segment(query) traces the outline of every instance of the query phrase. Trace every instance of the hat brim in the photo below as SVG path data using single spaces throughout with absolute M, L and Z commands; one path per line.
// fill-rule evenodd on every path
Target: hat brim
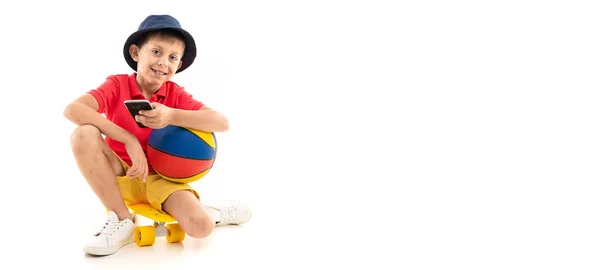
M 155 30 L 162 29 L 172 29 L 177 31 L 181 33 L 185 38 L 185 47 L 184 54 L 181 60 L 183 65 L 175 72 L 177 73 L 181 72 L 188 68 L 195 60 L 197 51 L 195 41 L 190 33 L 180 28 L 164 27 L 159 28 L 149 28 L 137 31 L 131 34 L 126 41 L 124 45 L 123 52 L 126 61 L 129 66 L 135 71 L 137 71 L 137 62 L 130 56 L 129 49 L 131 45 L 136 43 L 142 36 L 148 32 Z

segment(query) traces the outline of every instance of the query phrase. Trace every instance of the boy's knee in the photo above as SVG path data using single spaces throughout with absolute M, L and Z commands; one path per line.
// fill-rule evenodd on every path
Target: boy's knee
M 211 234 L 214 229 L 215 224 L 209 217 L 203 216 L 190 216 L 187 221 L 188 223 L 185 229 L 187 235 L 194 238 L 202 238 L 206 237 Z
M 92 125 L 81 125 L 75 129 L 71 136 L 71 146 L 74 151 L 83 150 L 89 150 L 89 147 L 94 145 L 92 143 L 100 137 L 102 136 L 98 128 Z

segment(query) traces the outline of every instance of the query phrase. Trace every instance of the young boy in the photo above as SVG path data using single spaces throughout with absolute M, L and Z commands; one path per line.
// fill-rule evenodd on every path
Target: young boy
M 125 43 L 123 52 L 126 61 L 135 72 L 130 75 L 111 75 L 97 88 L 86 93 L 68 105 L 63 115 L 78 126 L 71 136 L 71 145 L 75 160 L 83 176 L 109 213 L 108 218 L 100 231 L 93 235 L 83 248 L 86 253 L 97 255 L 108 255 L 116 252 L 123 246 L 134 242 L 135 222 L 125 203 L 146 202 L 174 217 L 187 235 L 197 238 L 207 237 L 217 225 L 240 224 L 250 220 L 251 210 L 243 204 L 235 202 L 225 202 L 218 206 L 203 206 L 200 202 L 200 196 L 190 185 L 172 182 L 162 178 L 148 166 L 146 152 L 147 139 L 151 131 L 169 125 L 182 126 L 210 132 L 222 132 L 228 130 L 228 121 L 225 116 L 196 100 L 181 87 L 170 81 L 173 75 L 186 69 L 192 64 L 196 55 L 196 48 L 194 38 L 181 27 L 176 19 L 168 15 L 151 15 L 142 22 L 137 31 L 131 34 Z M 150 101 L 154 109 L 142 112 L 134 119 L 124 105 L 124 100 L 145 99 Z M 147 128 L 139 128 L 136 121 L 144 124 Z

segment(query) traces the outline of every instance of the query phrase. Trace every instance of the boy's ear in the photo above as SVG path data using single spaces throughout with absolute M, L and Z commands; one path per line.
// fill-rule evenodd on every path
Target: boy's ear
M 133 44 L 132 44 L 129 49 L 129 53 L 133 60 L 137 62 L 138 60 L 139 47 L 137 45 Z
M 183 62 L 181 61 L 180 60 L 177 68 L 178 71 L 181 67 Z

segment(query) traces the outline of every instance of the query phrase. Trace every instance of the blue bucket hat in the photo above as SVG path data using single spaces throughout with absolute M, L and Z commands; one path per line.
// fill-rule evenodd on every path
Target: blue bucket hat
M 135 71 L 137 71 L 137 63 L 131 57 L 129 53 L 129 49 L 131 45 L 136 43 L 143 35 L 151 31 L 159 29 L 172 29 L 177 31 L 185 37 L 185 47 L 184 54 L 181 60 L 183 62 L 181 68 L 176 71 L 176 74 L 188 68 L 193 63 L 196 56 L 196 47 L 195 42 L 191 34 L 182 28 L 179 22 L 173 17 L 169 15 L 150 15 L 139 25 L 138 30 L 130 35 L 124 44 L 123 53 L 126 61 L 131 68 Z

